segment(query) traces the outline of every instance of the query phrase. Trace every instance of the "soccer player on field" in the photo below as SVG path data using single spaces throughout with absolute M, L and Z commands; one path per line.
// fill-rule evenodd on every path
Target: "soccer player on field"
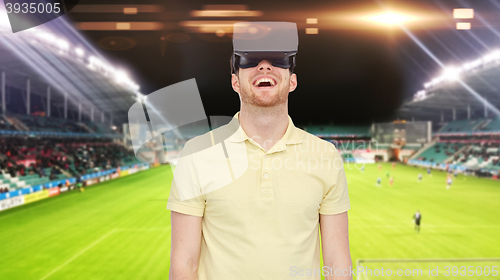
M 430 166 L 427 170 L 427 173 L 430 177 L 431 175 L 431 170 Z
M 418 176 L 418 182 L 420 183 L 422 179 L 422 175 L 421 172 Z
M 381 184 L 381 178 L 380 177 L 377 179 L 376 186 L 380 186 Z
M 389 181 L 389 185 L 392 186 L 393 184 L 394 179 L 392 176 Z
M 361 172 L 364 173 L 365 166 L 363 165 L 361 168 Z
M 422 217 L 422 216 L 418 209 L 417 211 L 414 215 L 413 217 L 415 224 L 415 230 L 418 234 L 420 230 L 420 225 Z
M 447 185 L 446 189 L 449 189 L 450 188 L 452 183 L 452 179 L 451 176 L 448 176 L 447 181 Z

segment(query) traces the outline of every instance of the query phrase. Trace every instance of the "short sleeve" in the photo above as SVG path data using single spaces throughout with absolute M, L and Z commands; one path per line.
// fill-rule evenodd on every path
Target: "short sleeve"
M 339 152 L 335 148 L 331 169 L 331 179 L 332 184 L 328 189 L 324 197 L 320 206 L 319 213 L 325 215 L 332 215 L 341 213 L 345 212 L 350 209 L 350 199 L 349 199 L 347 182 L 342 159 Z
M 174 174 L 171 185 L 170 194 L 167 203 L 167 209 L 184 214 L 201 217 L 203 217 L 205 208 L 205 196 L 199 192 L 199 183 L 197 179 L 197 175 L 191 148 L 188 140 L 181 152 L 176 168 L 173 172 Z M 179 186 L 181 186 L 183 193 L 179 193 Z M 188 199 L 185 199 L 187 195 L 189 197 L 192 197 Z M 176 182 L 176 177 L 180 181 Z
M 167 209 L 184 214 L 195 216 L 202 217 L 204 216 L 205 206 L 205 200 L 203 195 L 199 196 L 189 199 L 181 201 L 179 193 L 174 178 L 171 185 L 170 194 L 167 203 Z

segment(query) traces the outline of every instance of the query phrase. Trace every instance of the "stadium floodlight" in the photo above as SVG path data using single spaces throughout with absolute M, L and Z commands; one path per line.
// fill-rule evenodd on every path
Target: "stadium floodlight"
M 405 23 L 414 20 L 415 18 L 411 16 L 399 13 L 391 12 L 386 12 L 386 13 L 370 16 L 367 19 L 367 20 L 375 22 L 386 25 L 397 25 Z
M 37 36 L 43 40 L 49 43 L 52 43 L 56 41 L 57 40 L 55 36 L 52 33 L 48 32 L 40 32 L 36 34 L 38 35 Z
M 500 57 L 500 51 L 497 50 L 483 56 L 482 59 L 483 63 L 487 63 L 498 60 Z
M 445 69 L 442 77 L 447 80 L 457 80 L 462 72 L 463 70 L 460 68 L 452 67 L 450 67 Z
M 0 9 L 0 27 L 8 27 L 10 26 L 10 22 L 5 9 L 1 8 Z
M 118 84 L 125 83 L 128 78 L 126 73 L 124 72 L 125 71 L 119 70 L 114 73 L 115 80 Z
M 69 48 L 69 43 L 66 41 L 62 39 L 57 39 L 56 43 L 58 47 L 62 50 L 67 51 Z
M 79 57 L 83 57 L 85 53 L 84 53 L 83 49 L 79 48 L 77 48 L 76 47 L 75 52 Z
M 424 90 L 420 90 L 422 91 L 418 91 L 414 96 L 414 101 L 422 100 L 426 98 L 426 91 Z

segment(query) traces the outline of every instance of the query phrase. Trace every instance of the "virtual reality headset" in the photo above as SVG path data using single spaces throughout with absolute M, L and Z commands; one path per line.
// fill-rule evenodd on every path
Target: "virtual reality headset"
M 296 23 L 284 22 L 242 22 L 234 24 L 233 37 L 232 74 L 239 68 L 250 68 L 258 66 L 262 60 L 267 60 L 271 65 L 285 69 L 290 69 L 292 73 L 295 65 L 295 59 L 298 48 L 298 35 Z

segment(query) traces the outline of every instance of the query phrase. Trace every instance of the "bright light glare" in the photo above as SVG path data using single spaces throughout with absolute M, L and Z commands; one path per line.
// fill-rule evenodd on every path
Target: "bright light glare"
M 66 41 L 62 39 L 58 39 L 56 42 L 57 45 L 60 49 L 65 50 L 67 51 L 69 48 L 69 43 Z
M 0 8 L 0 26 L 5 27 L 6 27 L 10 26 L 10 22 L 6 12 L 4 9 Z
M 390 25 L 395 25 L 405 23 L 409 21 L 414 20 L 414 18 L 410 16 L 397 13 L 390 12 L 368 17 L 367 21 L 368 20 L 373 21 L 381 24 Z
M 79 57 L 83 57 L 84 56 L 84 52 L 83 49 L 79 48 L 77 48 L 76 47 L 75 52 Z
M 446 79 L 451 80 L 456 80 L 458 79 L 460 74 L 462 71 L 462 69 L 460 68 L 446 68 L 443 75 Z

